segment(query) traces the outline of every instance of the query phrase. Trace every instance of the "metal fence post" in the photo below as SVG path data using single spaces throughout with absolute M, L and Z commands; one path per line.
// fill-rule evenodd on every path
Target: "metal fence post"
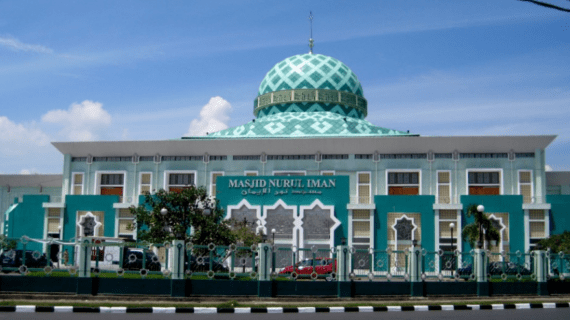
M 86 239 L 84 241 L 83 238 L 80 242 L 79 251 L 79 273 L 78 278 L 89 278 L 91 275 L 90 264 L 91 266 L 91 252 L 90 241 Z
M 350 263 L 349 259 L 350 251 L 348 246 L 344 245 L 336 246 L 337 254 L 337 268 L 338 290 L 338 294 L 339 298 L 347 298 L 352 296 L 352 285 L 349 274 Z
M 272 290 L 271 274 L 272 266 L 272 248 L 271 244 L 265 243 L 258 243 L 258 252 L 259 256 L 258 265 L 258 297 L 270 297 L 273 295 Z
M 409 264 L 408 262 L 409 270 L 409 277 L 411 285 L 410 290 L 411 288 L 411 296 L 423 296 L 423 283 L 421 277 L 421 265 L 422 261 L 421 248 L 414 245 L 411 247 L 411 251 L 409 255 Z
M 180 280 L 184 279 L 184 265 L 185 259 L 184 252 L 185 252 L 184 247 L 184 240 L 173 240 L 173 244 L 172 248 L 173 252 L 172 271 L 172 280 Z
M 536 277 L 537 285 L 537 295 L 549 295 L 547 287 L 547 277 L 548 269 L 547 264 L 546 251 L 540 249 L 535 251 L 534 252 L 534 273 Z
M 487 264 L 488 258 L 485 250 L 479 248 L 474 250 L 475 254 L 474 260 L 475 272 L 477 283 L 477 296 L 489 296 L 489 283 L 487 277 Z

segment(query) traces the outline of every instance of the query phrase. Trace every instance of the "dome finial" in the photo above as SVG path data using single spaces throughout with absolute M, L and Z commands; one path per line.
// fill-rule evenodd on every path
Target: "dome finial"
M 311 54 L 313 53 L 314 41 L 312 37 L 312 24 L 313 18 L 312 11 L 310 11 L 309 19 L 310 23 L 310 33 L 309 46 L 310 50 L 309 53 Z

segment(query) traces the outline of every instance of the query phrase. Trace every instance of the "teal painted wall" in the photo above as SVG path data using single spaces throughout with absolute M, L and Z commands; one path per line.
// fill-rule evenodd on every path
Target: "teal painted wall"
M 105 211 L 104 224 L 104 237 L 115 237 L 115 225 L 116 209 L 113 208 L 113 204 L 118 202 L 119 196 L 101 195 L 66 195 L 66 205 L 64 217 L 63 235 L 63 239 L 68 240 L 76 236 L 76 222 L 77 211 Z
M 388 212 L 409 213 L 419 213 L 421 216 L 421 245 L 428 251 L 435 251 L 435 231 L 434 227 L 435 219 L 433 205 L 436 197 L 427 195 L 422 196 L 418 195 L 410 196 L 386 196 L 381 195 L 373 197 L 376 207 L 375 218 L 375 240 L 374 247 L 380 250 L 384 250 L 388 247 L 387 231 L 390 226 L 388 226 Z
M 570 195 L 547 195 L 547 202 L 551 204 L 550 217 L 550 235 L 560 234 L 566 231 L 570 231 Z
M 339 244 L 341 237 L 348 237 L 348 212 L 346 207 L 349 202 L 349 176 L 298 176 L 292 177 L 270 176 L 244 177 L 245 176 L 226 176 L 217 178 L 218 199 L 222 208 L 226 209 L 228 205 L 237 205 L 242 199 L 246 199 L 251 205 L 261 205 L 261 211 L 263 212 L 263 205 L 274 205 L 280 198 L 288 205 L 296 205 L 299 215 L 299 206 L 309 205 L 318 198 L 325 205 L 334 205 L 335 209 L 334 215 L 342 224 L 335 230 L 335 244 Z M 242 191 L 249 189 L 240 188 L 230 188 L 229 183 L 230 179 L 240 181 L 256 179 L 264 180 L 269 187 L 269 180 L 277 179 L 282 180 L 300 180 L 304 187 L 296 188 L 271 188 L 271 192 L 263 195 L 259 195 L 248 193 L 243 196 Z M 308 181 L 318 179 L 325 181 L 333 178 L 336 182 L 336 186 L 328 188 L 307 188 Z M 322 194 L 309 194 L 310 190 L 318 190 Z M 284 191 L 288 190 L 287 194 L 281 194 L 275 195 L 276 191 Z M 293 190 L 303 192 L 304 190 L 307 194 L 293 194 Z M 258 191 L 263 190 L 263 188 L 250 188 L 251 191 Z
M 510 252 L 515 252 L 518 250 L 525 253 L 525 238 L 524 236 L 527 228 L 524 223 L 524 210 L 522 209 L 523 199 L 521 195 L 480 196 L 471 196 L 463 195 L 460 200 L 464 207 L 462 214 L 462 228 L 469 224 L 474 222 L 474 217 L 467 217 L 466 211 L 469 205 L 474 204 L 481 204 L 485 206 L 485 213 L 509 213 L 509 237 Z M 463 251 L 469 251 L 472 249 L 468 242 L 464 241 L 463 244 Z
M 10 238 L 19 238 L 25 235 L 31 238 L 42 239 L 44 238 L 44 232 L 45 210 L 42 205 L 45 202 L 49 202 L 49 195 L 23 195 L 23 202 L 19 203 L 16 208 L 10 212 L 8 219 L 8 232 L 7 236 Z M 26 250 L 42 250 L 42 244 L 31 242 L 27 245 Z M 21 249 L 21 244 L 17 246 Z

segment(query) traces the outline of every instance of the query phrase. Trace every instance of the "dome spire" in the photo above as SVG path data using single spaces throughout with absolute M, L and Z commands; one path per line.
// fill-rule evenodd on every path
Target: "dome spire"
M 309 48 L 309 53 L 311 54 L 313 53 L 314 41 L 312 37 L 312 26 L 313 18 L 312 11 L 310 11 L 309 19 L 310 23 L 310 31 Z

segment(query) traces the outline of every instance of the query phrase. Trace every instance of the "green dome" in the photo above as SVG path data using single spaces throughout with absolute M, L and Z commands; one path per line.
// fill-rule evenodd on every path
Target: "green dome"
M 367 115 L 367 103 L 363 95 L 362 87 L 356 75 L 345 64 L 334 58 L 325 55 L 309 53 L 290 57 L 276 64 L 266 75 L 260 85 L 257 97 L 254 102 L 254 115 L 261 117 L 277 113 L 288 112 L 304 112 L 327 111 L 362 119 Z
M 259 88 L 258 96 L 271 92 L 282 90 L 299 89 L 328 89 L 347 92 L 363 97 L 363 91 L 360 83 L 356 75 L 345 64 L 334 58 L 319 54 L 303 54 L 290 57 L 278 63 L 270 70 L 262 81 Z

